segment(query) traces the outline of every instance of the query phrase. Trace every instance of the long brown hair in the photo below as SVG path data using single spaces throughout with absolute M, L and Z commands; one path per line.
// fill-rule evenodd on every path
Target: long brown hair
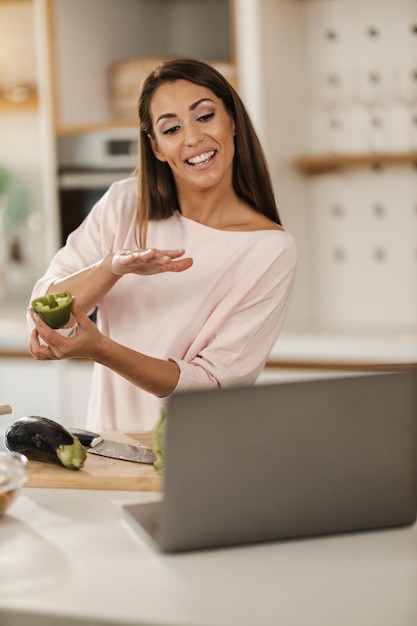
M 233 186 L 236 194 L 256 210 L 281 226 L 281 223 L 275 199 L 268 167 L 263 150 L 250 118 L 240 97 L 226 79 L 213 67 L 201 61 L 185 58 L 179 58 L 166 61 L 155 67 L 143 82 L 138 108 L 140 127 L 139 138 L 138 195 L 138 206 L 136 216 L 135 231 L 141 246 L 145 247 L 148 221 L 169 218 L 176 210 L 180 210 L 174 179 L 169 165 L 155 158 L 148 135 L 154 136 L 151 115 L 151 102 L 156 89 L 164 83 L 185 80 L 207 88 L 222 101 L 235 123 L 235 152 L 233 164 Z

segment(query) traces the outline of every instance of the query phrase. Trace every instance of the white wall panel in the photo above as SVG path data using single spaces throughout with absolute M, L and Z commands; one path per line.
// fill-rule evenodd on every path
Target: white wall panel
M 306 96 L 309 103 L 309 136 L 308 149 L 312 152 L 355 152 L 363 150 L 383 151 L 411 149 L 411 129 L 415 127 L 415 108 L 417 101 L 417 17 L 416 1 L 404 0 L 310 0 L 304 6 L 304 26 L 305 58 L 309 76 L 306 86 Z
M 303 25 L 305 63 L 308 76 L 306 83 L 306 111 L 307 119 L 306 152 L 320 154 L 398 153 L 415 150 L 417 145 L 417 2 L 406 0 L 310 0 L 304 4 Z M 315 177 L 308 181 L 310 211 L 312 215 L 312 246 L 313 318 L 316 327 L 336 329 L 395 330 L 416 328 L 417 319 L 417 169 L 410 165 L 396 167 L 352 169 Z
M 315 317 L 316 324 L 321 328 L 342 329 L 392 330 L 415 327 L 417 316 L 417 211 L 415 198 L 417 198 L 417 171 L 412 166 L 374 171 L 358 170 L 319 177 L 310 182 L 311 202 L 310 207 L 314 215 L 313 247 L 314 251 Z

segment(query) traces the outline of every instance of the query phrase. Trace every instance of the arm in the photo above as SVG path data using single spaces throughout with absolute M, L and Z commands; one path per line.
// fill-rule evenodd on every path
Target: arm
M 137 386 L 159 397 L 170 395 L 177 388 L 182 389 L 233 384 L 250 384 L 255 381 L 281 328 L 287 309 L 292 289 L 295 259 L 291 246 L 265 271 L 255 271 L 251 277 L 244 273 L 246 293 L 240 280 L 224 297 L 220 298 L 218 306 L 181 359 L 173 358 L 162 359 L 149 356 L 122 345 L 103 335 L 85 314 L 75 298 L 73 306 L 73 313 L 77 326 L 76 334 L 69 338 L 62 336 L 48 327 L 35 313 L 31 313 L 35 326 L 30 342 L 30 352 L 36 359 L 59 359 L 75 357 L 85 357 L 108 367 Z M 42 346 L 40 338 L 47 344 Z
M 181 271 L 191 266 L 191 259 L 179 258 L 184 254 L 184 250 L 141 250 L 126 248 L 133 245 L 132 227 L 137 203 L 136 188 L 137 184 L 135 179 L 114 183 L 91 210 L 80 227 L 69 236 L 66 245 L 57 252 L 44 276 L 39 279 L 33 289 L 31 298 L 59 291 L 69 291 L 74 295 L 85 312 L 89 313 L 94 309 L 101 299 L 118 281 L 124 274 L 133 273 L 148 275 L 164 271 Z
M 122 251 L 107 255 L 103 260 L 66 278 L 58 279 L 50 285 L 48 293 L 60 290 L 70 291 L 74 297 L 71 324 L 77 323 L 76 333 L 70 337 L 64 337 L 47 326 L 38 315 L 31 311 L 31 315 L 35 328 L 31 334 L 29 349 L 33 357 L 39 360 L 60 359 L 75 357 L 85 357 L 110 368 L 134 384 L 155 395 L 162 397 L 170 394 L 176 388 L 180 370 L 175 362 L 146 356 L 114 341 L 102 334 L 86 315 L 100 298 L 111 289 L 124 274 L 133 273 L 143 275 L 151 275 L 167 271 L 177 272 L 187 270 L 192 264 L 192 258 L 181 258 L 185 250 L 150 250 Z
M 238 280 L 233 280 L 226 294 L 220 299 L 217 308 L 213 310 L 199 336 L 191 343 L 183 357 L 179 358 L 172 354 L 171 358 L 177 362 L 181 372 L 176 391 L 186 391 L 190 389 L 214 386 L 246 385 L 254 383 L 262 370 L 270 352 L 280 333 L 289 307 L 293 290 L 297 257 L 294 239 L 287 234 L 281 234 L 282 241 L 278 247 L 275 240 L 262 242 L 261 256 L 259 246 L 247 251 L 244 264 Z
M 125 249 L 127 240 L 133 244 L 133 237 L 129 236 L 136 203 L 136 184 L 133 180 L 129 185 L 122 183 L 113 185 L 91 211 L 83 223 L 68 239 L 67 245 L 56 254 L 48 270 L 35 286 L 32 297 L 58 291 L 70 291 L 74 297 L 73 316 L 77 324 L 77 332 L 71 339 L 53 331 L 36 315 L 31 310 L 28 316 L 32 331 L 29 348 L 33 357 L 40 360 L 57 359 L 73 357 L 85 357 L 107 366 L 137 385 L 156 395 L 165 395 L 174 389 L 179 375 L 179 368 L 175 363 L 142 355 L 109 339 L 86 316 L 116 284 L 126 274 L 150 275 L 168 272 L 181 272 L 192 266 L 192 259 L 183 257 L 184 250 Z
M 112 255 L 109 255 L 100 261 L 67 277 L 58 279 L 51 283 L 46 293 L 48 294 L 60 291 L 68 291 L 76 298 L 82 308 L 86 313 L 94 309 L 97 303 L 117 282 L 122 277 L 115 274 L 111 271 L 112 259 Z
M 169 395 L 176 387 L 180 371 L 178 366 L 174 361 L 159 359 L 142 354 L 118 343 L 102 334 L 91 320 L 86 316 L 78 302 L 74 298 L 72 313 L 77 325 L 76 332 L 70 337 L 64 337 L 44 323 L 40 317 L 31 310 L 31 314 L 35 327 L 31 334 L 29 348 L 30 354 L 39 360 L 64 359 L 74 357 L 85 357 L 110 368 L 134 384 L 155 395 L 161 397 Z
M 114 286 L 123 275 L 130 273 L 142 275 L 150 275 L 168 271 L 176 272 L 188 269 L 192 264 L 192 258 L 179 258 L 184 254 L 184 250 L 164 250 L 148 249 L 146 250 L 123 250 L 106 255 L 103 259 L 96 263 L 67 277 L 57 279 L 49 285 L 47 293 L 53 293 L 59 291 L 69 291 L 77 300 L 84 312 L 88 312 L 92 310 L 100 299 Z
M 254 382 L 277 336 L 287 309 L 296 259 L 294 244 L 285 233 L 273 233 L 260 237 L 240 239 L 231 248 L 231 254 L 217 253 L 219 245 L 206 245 L 206 231 L 193 230 L 193 238 L 191 246 L 198 258 L 194 273 L 186 273 L 186 281 L 180 280 L 181 293 L 201 294 L 200 299 L 176 298 L 177 292 L 169 288 L 163 300 L 169 313 L 172 296 L 175 301 L 175 320 L 170 324 L 160 323 L 156 350 L 152 341 L 145 341 L 146 348 L 133 350 L 125 346 L 132 345 L 128 334 L 122 332 L 117 344 L 106 337 L 97 343 L 79 314 L 76 321 L 83 324 L 92 340 L 88 350 L 73 337 L 66 342 L 52 334 L 50 330 L 38 322 L 36 331 L 31 340 L 31 351 L 35 358 L 49 359 L 76 356 L 86 356 L 112 369 L 131 382 L 157 396 L 167 395 L 175 389 L 183 390 L 191 388 Z M 38 332 L 50 344 L 52 352 L 39 344 Z M 60 276 L 68 275 L 67 265 L 61 263 Z M 78 246 L 78 254 L 88 254 L 88 246 Z M 152 327 L 153 322 L 149 315 L 144 318 Z M 169 240 L 170 234 L 166 233 L 165 241 Z M 158 358 L 147 356 L 155 353 Z M 163 283 L 167 285 L 168 276 Z

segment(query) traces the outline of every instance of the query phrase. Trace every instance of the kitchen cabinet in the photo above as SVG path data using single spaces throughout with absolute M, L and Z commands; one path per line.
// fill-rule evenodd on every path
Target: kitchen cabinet
M 86 2 L 82 0 L 48 0 L 51 70 L 53 87 L 55 131 L 60 134 L 88 131 L 124 122 L 113 118 L 109 94 L 110 68 L 115 62 L 143 57 L 194 56 L 208 60 L 232 61 L 233 57 L 233 42 L 231 20 L 231 4 L 229 0 L 152 0 L 90 0 Z M 136 124 L 135 113 L 133 108 L 131 124 Z
M 24 356 L 0 358 L 0 401 L 11 405 L 13 413 L 8 417 L 12 420 L 29 415 L 38 415 L 50 418 L 60 423 L 66 427 L 85 427 L 87 406 L 92 368 L 91 362 L 82 360 L 38 362 Z
M 36 110 L 38 106 L 38 99 L 35 93 L 29 93 L 23 97 L 25 98 L 21 100 L 19 95 L 15 101 L 12 96 L 12 98 L 2 96 L 0 103 L 0 114 L 5 114 L 21 112 L 30 111 Z M 27 89 L 23 86 L 23 90 L 26 94 Z M 18 91 L 22 88 L 17 88 Z
M 5 114 L 35 110 L 38 104 L 36 83 L 35 48 L 33 20 L 33 4 L 31 0 L 0 0 L 0 7 L 0 115 Z
M 38 275 L 44 271 L 46 260 L 55 249 L 56 235 L 55 227 L 56 218 L 48 199 L 48 189 L 50 173 L 50 163 L 45 157 L 48 136 L 46 118 L 45 100 L 41 85 L 38 30 L 36 25 L 39 6 L 37 2 L 26 0 L 15 1 L 0 0 L 0 180 L 0 293 L 1 307 L 11 299 L 28 297 L 30 286 Z
M 301 173 L 307 175 L 321 174 L 336 171 L 353 168 L 378 168 L 409 165 L 417 165 L 417 151 L 411 152 L 395 153 L 383 152 L 385 153 L 361 154 L 353 155 L 343 154 L 337 155 L 333 154 L 311 155 L 306 154 L 298 157 L 293 161 L 295 168 Z

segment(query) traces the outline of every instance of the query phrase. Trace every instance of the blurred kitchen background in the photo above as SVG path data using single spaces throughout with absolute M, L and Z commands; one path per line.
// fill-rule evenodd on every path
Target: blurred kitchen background
M 135 166 L 137 142 L 136 105 L 141 77 L 157 59 L 180 55 L 194 56 L 214 64 L 235 86 L 245 102 L 266 150 L 283 222 L 296 238 L 300 258 L 296 287 L 285 329 L 271 356 L 264 380 L 283 378 L 288 370 L 310 371 L 354 365 L 417 362 L 417 0 L 0 0 L 0 402 L 11 403 L 16 417 L 31 411 L 64 422 L 82 426 L 91 369 L 90 362 L 37 363 L 28 356 L 25 314 L 32 285 L 47 267 L 49 260 L 111 182 L 131 172 Z

